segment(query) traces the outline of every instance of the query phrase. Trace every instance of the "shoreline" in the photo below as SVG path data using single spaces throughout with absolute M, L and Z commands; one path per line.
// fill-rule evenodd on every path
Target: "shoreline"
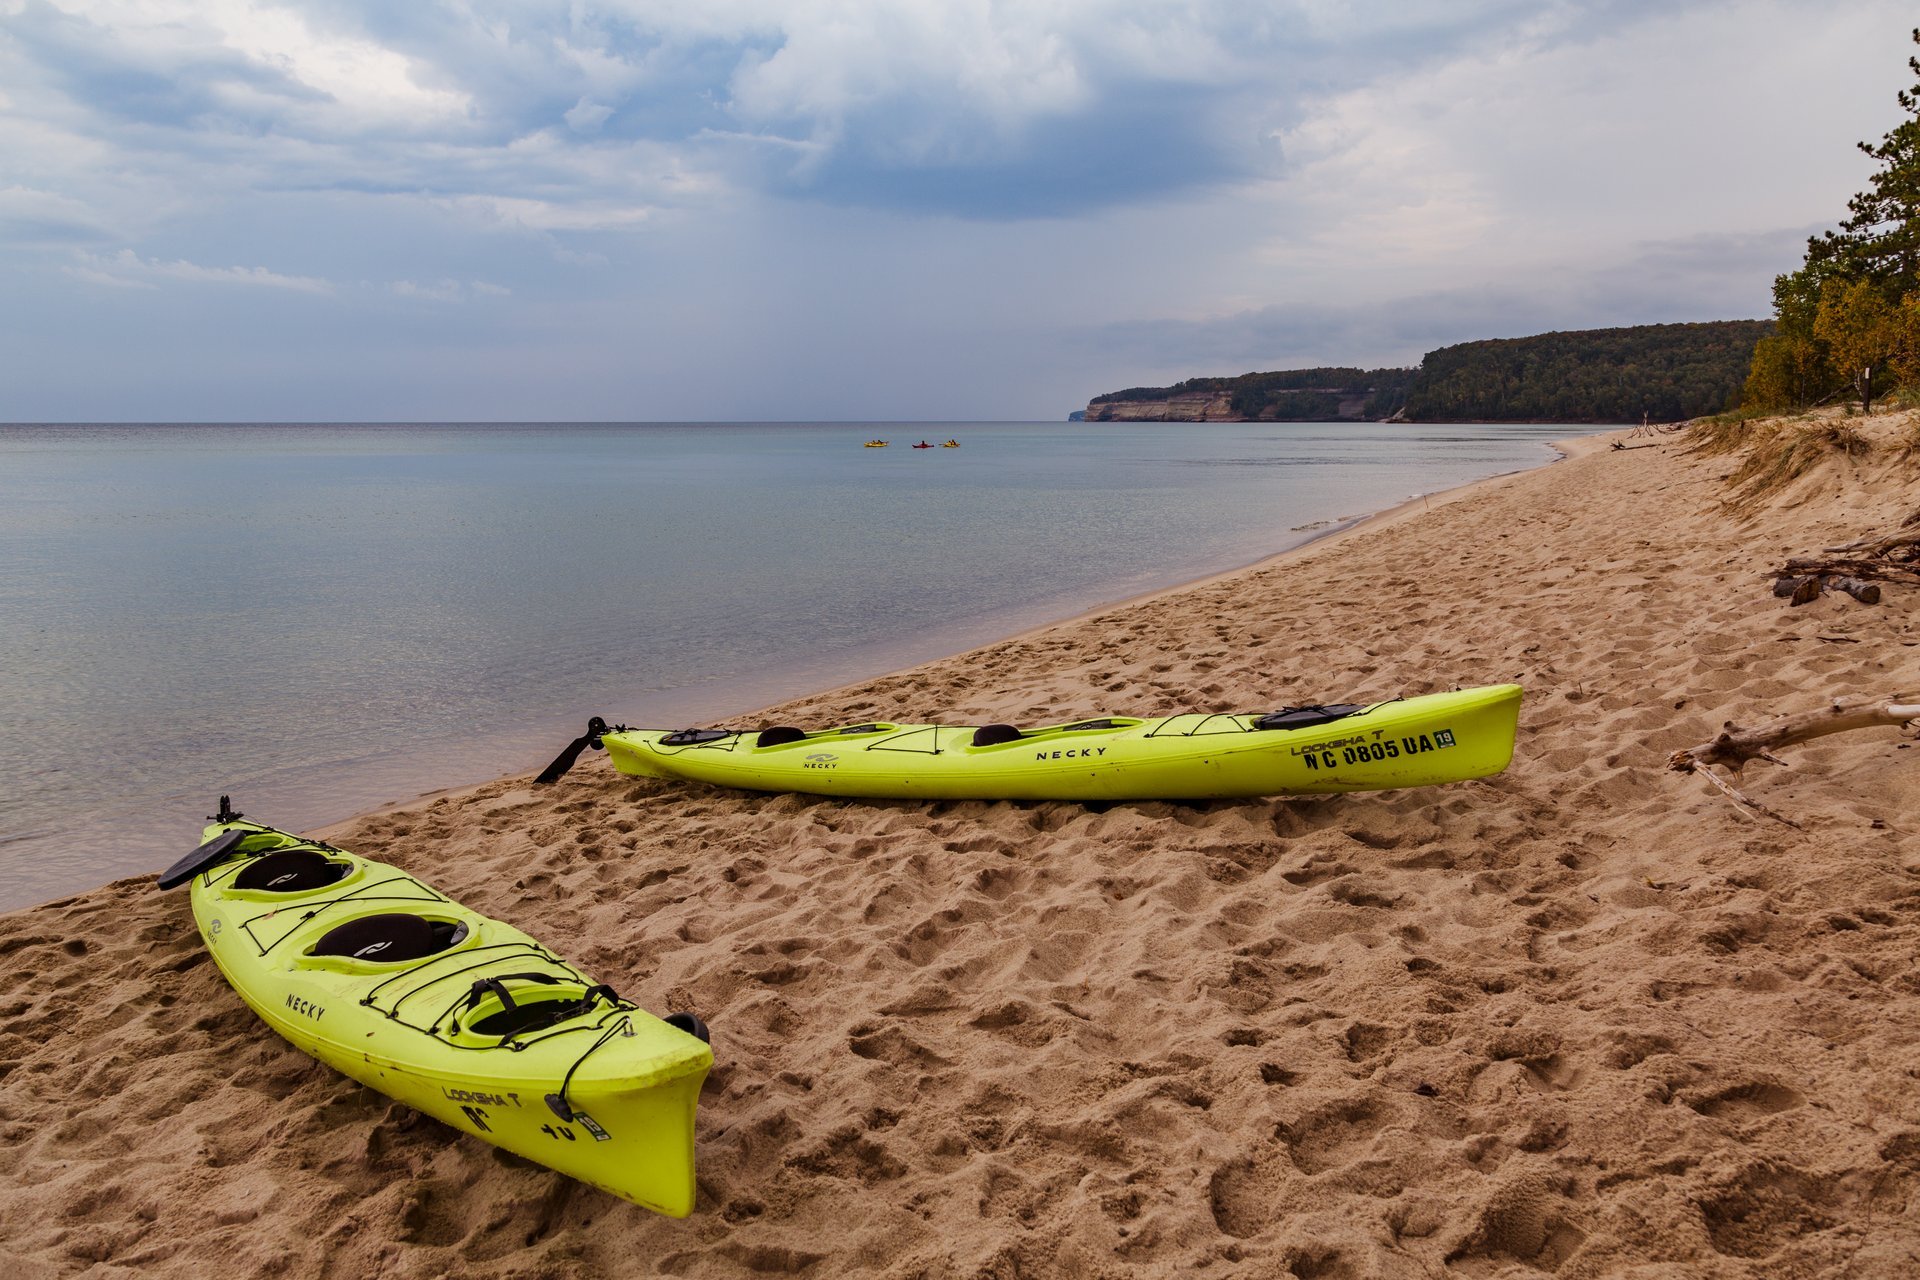
M 713 1028 L 716 1064 L 699 1099 L 695 1214 L 669 1221 L 496 1150 L 321 1066 L 272 1033 L 220 978 L 180 893 L 160 894 L 144 874 L 0 919 L 0 1238 L 28 1275 L 171 1273 L 458 1275 L 628 1274 L 638 1258 L 665 1274 L 719 1278 L 753 1270 L 903 1279 L 979 1275 L 1467 1275 L 1906 1276 L 1920 1266 L 1920 1046 L 1920 841 L 1911 737 L 1886 727 L 1783 748 L 1788 767 L 1746 772 L 1738 785 L 1796 826 L 1747 813 L 1666 763 L 1672 750 L 1849 692 L 1920 689 L 1920 589 L 1891 581 L 1877 607 L 1834 592 L 1796 609 L 1770 594 L 1769 558 L 1894 526 L 1920 502 L 1920 470 L 1900 449 L 1917 413 L 1848 422 L 1872 451 L 1830 452 L 1782 491 L 1729 508 L 1732 461 L 1677 438 L 1617 453 L 1595 436 L 1564 462 L 1486 481 L 1243 570 L 769 709 L 793 724 L 940 708 L 981 722 L 1110 706 L 1213 709 L 1361 690 L 1410 694 L 1513 679 L 1526 688 L 1513 766 L 1494 778 L 1394 792 L 1188 804 L 867 801 L 747 792 L 619 775 L 593 757 L 551 788 L 513 776 L 340 823 L 326 837 L 526 932 L 652 1013 L 694 1011 Z
M 901 676 L 927 666 L 953 661 L 996 646 L 1023 641 L 1113 612 L 1304 558 L 1312 549 L 1337 545 L 1364 532 L 1389 526 L 1499 484 L 1601 450 L 1602 446 L 1637 429 L 1623 426 L 1611 430 L 1546 442 L 1558 455 L 1535 466 L 1501 472 L 1427 494 L 1417 495 L 1380 509 L 1341 519 L 1297 544 L 1233 566 L 1101 603 L 976 644 L 903 665 L 866 672 L 842 683 L 808 691 L 708 720 L 712 726 L 758 717 L 797 702 L 824 701 L 877 680 Z M 345 817 L 316 826 L 309 833 L 326 839 L 367 818 L 389 814 L 441 799 L 459 799 L 489 786 L 531 778 L 566 744 L 557 739 L 549 756 L 480 781 L 462 781 L 359 810 Z
M 589 712 L 632 723 L 726 722 L 779 706 L 1076 622 L 1080 618 L 1266 565 L 1378 523 L 1422 502 L 1437 506 L 1457 492 L 1514 472 L 1486 476 L 1368 511 L 1316 531 L 1279 528 L 1240 541 L 1214 562 L 1176 562 L 1169 576 L 1114 567 L 1101 583 L 978 616 L 949 617 L 898 637 L 860 642 L 821 659 L 797 652 L 788 665 L 709 677 L 680 686 L 581 699 L 550 688 L 540 707 L 502 714 L 477 732 L 366 744 L 341 759 L 285 764 L 234 776 L 214 788 L 282 814 L 284 824 L 303 830 L 331 830 L 369 814 L 387 812 L 537 770 L 577 732 Z M 178 831 L 209 810 L 211 795 L 199 796 L 201 774 L 176 779 L 164 795 L 102 793 L 99 804 L 64 822 L 45 821 L 19 840 L 19 886 L 0 898 L 0 912 L 65 898 L 126 874 L 152 846 L 172 847 Z M 572 713 L 552 711 L 555 705 L 574 706 Z M 1518 471 L 1551 465 L 1552 457 Z

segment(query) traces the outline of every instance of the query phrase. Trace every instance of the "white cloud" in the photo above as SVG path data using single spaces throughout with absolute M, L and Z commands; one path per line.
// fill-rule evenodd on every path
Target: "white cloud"
M 64 267 L 63 272 L 72 278 L 98 285 L 116 288 L 146 290 L 155 290 L 159 287 L 150 281 L 113 274 L 108 271 L 82 264 Z
M 19 185 L 0 187 L 0 241 L 16 244 L 57 244 L 113 238 L 113 230 L 105 219 L 85 201 L 55 192 Z
M 582 232 L 631 230 L 647 222 L 658 211 L 649 206 L 600 202 L 567 204 L 540 199 L 491 195 L 442 197 L 434 202 L 445 208 L 481 221 L 512 229 L 543 232 L 560 231 Z
M 387 286 L 389 292 L 399 297 L 441 302 L 467 302 L 470 298 L 511 296 L 512 290 L 506 287 L 480 280 L 465 282 L 448 278 L 436 281 L 420 282 L 409 280 L 394 281 Z
M 406 280 L 392 282 L 388 288 L 396 296 L 437 301 L 463 301 L 465 297 L 464 290 L 458 281 L 450 280 L 423 283 Z
M 145 259 L 128 248 L 109 256 L 83 252 L 78 255 L 79 264 L 70 270 L 75 276 L 92 282 L 130 287 L 155 287 L 156 281 L 165 280 L 268 288 L 323 295 L 335 291 L 332 282 L 320 278 L 280 274 L 262 267 L 211 267 L 185 260 L 164 261 Z
M 329 30 L 293 6 L 242 0 L 48 0 L 52 7 L 110 33 L 127 47 L 144 50 L 160 64 L 215 50 L 231 51 L 247 62 L 276 71 L 323 97 L 335 127 L 407 119 L 416 123 L 459 118 L 472 104 L 465 93 L 420 84 L 413 61 L 372 39 Z
M 577 132 L 584 133 L 598 132 L 600 128 L 613 113 L 613 108 L 602 104 L 592 102 L 583 96 L 574 106 L 564 113 L 564 118 L 568 125 Z

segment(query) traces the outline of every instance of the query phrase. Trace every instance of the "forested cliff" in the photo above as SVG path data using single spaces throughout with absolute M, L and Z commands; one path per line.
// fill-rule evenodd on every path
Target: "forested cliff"
M 1535 421 L 1583 423 L 1670 421 L 1717 412 L 1736 402 L 1757 342 L 1774 331 L 1769 321 L 1728 321 L 1691 324 L 1665 324 L 1566 332 L 1458 344 L 1427 353 L 1418 369 L 1321 368 L 1190 379 L 1169 387 L 1130 389 L 1094 397 L 1085 412 L 1088 421 L 1143 420 L 1198 421 L 1317 421 L 1397 419 L 1419 421 Z

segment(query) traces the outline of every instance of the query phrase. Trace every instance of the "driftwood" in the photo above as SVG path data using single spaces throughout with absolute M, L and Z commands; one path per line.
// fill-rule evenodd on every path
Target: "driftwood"
M 1828 575 L 1820 573 L 1801 575 L 1793 573 L 1783 573 L 1775 578 L 1772 590 L 1776 597 L 1790 599 L 1790 605 L 1796 607 L 1813 601 L 1825 590 L 1830 588 L 1842 591 L 1861 603 L 1870 605 L 1879 604 L 1882 592 L 1878 585 L 1853 576 Z
M 1896 530 L 1869 535 L 1838 546 L 1826 548 L 1822 555 L 1790 558 L 1776 573 L 1774 595 L 1787 598 L 1796 606 L 1809 602 L 1829 587 L 1845 592 L 1863 604 L 1878 604 L 1881 593 L 1875 581 L 1920 584 L 1920 522 L 1920 511 L 1908 516 Z
M 1920 568 L 1898 563 L 1856 558 L 1837 558 L 1794 557 L 1788 560 L 1777 573 L 1790 576 L 1800 576 L 1815 574 L 1826 577 L 1848 577 L 1899 582 L 1920 582 Z
M 1774 749 L 1837 733 L 1873 727 L 1906 725 L 1920 717 L 1920 703 L 1904 703 L 1895 698 L 1860 696 L 1836 699 L 1821 709 L 1782 716 L 1753 728 L 1742 729 L 1729 720 L 1713 740 L 1671 753 L 1669 769 L 1700 775 L 1738 804 L 1797 828 L 1799 824 L 1743 794 L 1716 772 L 1716 765 L 1736 774 L 1751 760 L 1760 759 L 1784 766 Z
M 1792 606 L 1798 606 L 1812 601 L 1821 593 L 1822 585 L 1819 576 L 1798 576 L 1783 574 L 1775 579 L 1772 592 L 1776 597 L 1789 598 Z
M 1841 554 L 1854 553 L 1866 556 L 1885 556 L 1897 550 L 1920 546 L 1920 532 L 1907 532 L 1888 535 L 1875 535 L 1839 546 L 1825 549 L 1831 553 Z
M 1825 549 L 1830 553 L 1839 554 L 1855 553 L 1866 556 L 1888 556 L 1894 551 L 1920 547 L 1920 530 L 1914 527 L 1920 523 L 1920 511 L 1903 521 L 1899 531 L 1870 535 L 1839 546 Z
M 1829 580 L 1828 585 L 1843 591 L 1861 603 L 1871 605 L 1880 603 L 1881 589 L 1878 585 L 1853 577 L 1838 577 Z

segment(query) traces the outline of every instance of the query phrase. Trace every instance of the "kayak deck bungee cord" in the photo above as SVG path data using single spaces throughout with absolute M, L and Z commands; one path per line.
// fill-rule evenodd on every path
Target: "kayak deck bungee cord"
M 453 1127 L 665 1215 L 685 1217 L 694 1203 L 694 1119 L 698 1093 L 713 1061 L 704 1024 L 690 1013 L 659 1019 L 593 981 L 521 931 L 462 906 L 398 868 L 243 819 L 224 798 L 202 845 L 158 878 L 163 890 L 190 882 L 193 914 L 217 966 L 237 993 L 269 1026 L 310 1056 Z
M 598 717 L 536 780 L 554 782 L 586 749 L 604 747 L 618 772 L 638 776 L 687 779 L 748 789 L 869 798 L 1116 801 L 1232 799 L 1282 794 L 1339 793 L 1441 784 L 1498 774 L 1512 759 L 1522 689 L 1511 683 L 1374 703 L 1295 706 L 1264 714 L 1189 713 L 1159 718 L 1103 717 L 1025 730 L 1002 724 L 971 727 L 876 722 L 812 731 L 783 726 L 759 730 L 688 729 L 669 732 L 610 727 Z

